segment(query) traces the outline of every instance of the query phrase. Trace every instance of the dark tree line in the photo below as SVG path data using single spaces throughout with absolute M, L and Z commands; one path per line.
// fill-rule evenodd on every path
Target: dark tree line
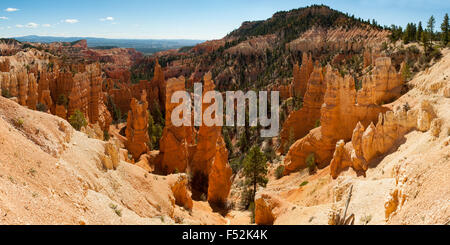
M 427 51 L 431 46 L 431 42 L 436 41 L 441 41 L 444 46 L 448 45 L 449 39 L 449 18 L 447 13 L 444 17 L 443 23 L 441 25 L 440 31 L 435 31 L 436 27 L 436 19 L 432 15 L 427 22 L 424 30 L 423 26 L 421 21 L 417 25 L 414 23 L 408 23 L 404 30 L 401 26 L 392 25 L 390 28 L 392 33 L 390 37 L 391 41 L 395 42 L 401 40 L 406 44 L 412 42 L 421 42 L 424 46 Z

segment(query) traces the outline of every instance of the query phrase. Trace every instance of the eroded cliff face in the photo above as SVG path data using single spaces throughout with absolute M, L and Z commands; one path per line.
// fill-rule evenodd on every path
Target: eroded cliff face
M 33 51 L 19 53 L 13 56 L 3 58 L 3 70 L 9 70 L 0 74 L 1 90 L 6 94 L 12 97 L 16 97 L 19 104 L 34 110 L 39 109 L 59 116 L 67 120 L 76 110 L 80 110 L 85 116 L 91 124 L 99 123 L 104 131 L 108 130 L 111 123 L 111 117 L 109 112 L 105 109 L 106 107 L 102 91 L 102 84 L 103 80 L 100 64 L 96 63 L 90 64 L 79 63 L 73 64 L 62 64 L 62 61 L 39 52 Z
M 388 109 L 380 105 L 382 100 L 392 99 L 400 96 L 401 89 L 403 80 L 400 74 L 390 65 L 389 58 L 379 58 L 376 62 L 377 66 L 375 66 L 371 76 L 370 74 L 363 78 L 363 88 L 357 92 L 355 88 L 355 82 L 353 77 L 347 75 L 343 77 L 329 67 L 327 68 L 325 80 L 327 85 L 327 89 L 324 98 L 324 103 L 321 108 L 320 127 L 310 131 L 308 135 L 296 142 L 290 149 L 285 160 L 285 169 L 284 173 L 287 174 L 302 168 L 306 168 L 306 159 L 310 158 L 314 159 L 316 165 L 320 168 L 327 166 L 331 161 L 336 144 L 339 140 L 343 139 L 349 141 L 353 134 L 353 130 L 358 122 L 367 126 L 372 122 L 376 122 L 379 114 L 387 111 Z
M 315 127 L 320 118 L 320 113 L 326 88 L 325 77 L 325 70 L 317 63 L 316 63 L 308 81 L 306 93 L 304 95 L 303 104 L 302 109 L 292 112 L 284 123 L 280 132 L 281 142 L 281 146 L 278 150 L 282 153 L 286 153 L 292 143 L 308 134 L 309 131 Z
M 308 83 L 312 72 L 313 72 L 314 66 L 312 59 L 312 55 L 309 54 L 309 55 L 305 52 L 303 52 L 302 61 L 301 67 L 299 67 L 298 63 L 295 64 L 293 70 L 293 78 L 294 76 L 293 85 L 294 95 L 298 97 L 300 97 L 304 98 L 305 94 L 307 90 Z
M 365 174 L 369 164 L 373 159 L 391 150 L 403 137 L 407 133 L 415 129 L 425 132 L 429 130 L 433 124 L 439 124 L 438 120 L 434 120 L 436 116 L 433 108 L 428 101 L 422 101 L 420 108 L 412 110 L 410 110 L 405 106 L 394 112 L 389 111 L 384 114 L 380 114 L 376 126 L 373 122 L 366 128 L 359 122 L 353 132 L 352 140 L 346 144 L 342 140 L 337 143 L 334 155 L 330 165 L 332 178 L 337 178 L 342 170 L 349 167 L 360 173 Z
M 368 47 L 377 46 L 387 40 L 390 31 L 381 31 L 373 29 L 368 29 L 355 27 L 350 29 L 342 28 L 343 27 L 328 29 L 318 27 L 314 27 L 304 33 L 297 39 L 287 44 L 290 50 L 296 50 L 304 52 L 314 52 L 326 50 L 330 52 L 341 50 L 346 51 L 354 51 L 358 52 L 364 49 L 364 47 Z

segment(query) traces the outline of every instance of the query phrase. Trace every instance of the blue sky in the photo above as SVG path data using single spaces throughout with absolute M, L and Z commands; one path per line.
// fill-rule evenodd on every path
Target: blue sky
M 74 1 L 64 0 L 0 0 L 0 37 L 14 37 L 28 35 L 72 36 L 93 37 L 120 38 L 187 39 L 219 39 L 240 26 L 243 21 L 250 20 L 260 20 L 270 18 L 274 12 L 323 3 L 345 13 L 353 14 L 364 19 L 375 19 L 382 25 L 394 24 L 404 26 L 409 22 L 427 21 L 430 16 L 434 15 L 437 21 L 436 26 L 440 27 L 444 14 L 450 11 L 450 1 L 446 0 L 357 0 L 353 1 L 343 0 L 306 1 L 302 0 L 165 0 L 79 0 Z

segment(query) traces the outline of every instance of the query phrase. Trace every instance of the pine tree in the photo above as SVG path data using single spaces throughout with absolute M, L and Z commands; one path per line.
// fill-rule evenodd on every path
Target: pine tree
M 424 45 L 424 50 L 425 54 L 428 54 L 429 40 L 428 38 L 429 34 L 425 31 L 426 32 L 422 32 L 421 40 L 423 47 Z
M 246 179 L 246 184 L 253 187 L 252 200 L 253 201 L 255 200 L 256 192 L 258 185 L 265 187 L 268 181 L 266 177 L 268 171 L 266 158 L 263 152 L 262 153 L 258 146 L 253 146 L 244 160 L 244 164 L 243 173 Z
M 449 41 L 449 18 L 448 14 L 445 14 L 444 19 L 444 20 L 441 26 L 442 34 L 442 41 L 444 45 L 447 45 Z
M 416 34 L 416 39 L 417 41 L 421 41 L 423 31 L 422 22 L 419 22 Z
M 415 41 L 416 32 L 416 28 L 415 24 L 411 23 L 408 23 L 406 27 L 404 34 L 403 32 L 403 37 L 402 37 L 405 44 L 409 43 L 410 42 Z
M 429 40 L 432 41 L 433 41 L 434 34 L 435 20 L 434 16 L 432 15 L 428 21 L 427 26 L 427 30 L 429 34 Z

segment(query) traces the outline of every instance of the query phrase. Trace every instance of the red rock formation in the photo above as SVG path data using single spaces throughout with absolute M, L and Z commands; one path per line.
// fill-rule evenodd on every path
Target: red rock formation
M 148 122 L 149 118 L 148 111 L 148 105 L 145 91 L 144 90 L 140 101 L 133 98 L 130 105 L 131 109 L 128 113 L 127 126 L 126 131 L 126 136 L 127 140 L 125 144 L 129 152 L 133 157 L 136 161 L 139 160 L 140 156 L 148 151 L 148 147 L 147 144 L 149 140 L 148 131 Z
M 77 48 L 83 49 L 87 49 L 88 48 L 87 41 L 88 40 L 83 40 L 85 39 L 81 40 L 80 40 L 73 44 L 72 47 Z
M 105 70 L 105 75 L 106 73 L 107 77 L 115 80 L 121 83 L 129 84 L 131 80 L 131 74 L 129 70 L 124 68 L 111 67 L 107 67 Z
M 207 195 L 209 203 L 215 205 L 223 206 L 226 202 L 231 189 L 232 182 L 231 179 L 232 174 L 232 170 L 228 163 L 228 151 L 222 136 L 221 135 L 218 139 L 216 147 L 216 152 L 214 158 L 208 178 L 208 191 Z
M 222 40 L 212 40 L 201 43 L 192 48 L 192 52 L 200 54 L 209 53 L 214 51 L 225 45 L 226 40 L 220 39 Z
M 373 47 L 381 45 L 386 40 L 390 34 L 390 32 L 386 30 L 381 31 L 368 28 L 355 27 L 350 29 L 342 27 L 336 28 L 328 28 L 314 27 L 303 33 L 298 39 L 297 39 L 287 44 L 288 48 L 293 51 L 311 52 L 332 51 L 351 51 L 358 52 L 362 50 L 363 48 L 368 46 Z
M 170 186 L 175 199 L 175 204 L 184 208 L 187 210 L 192 210 L 193 206 L 193 201 L 191 197 L 191 193 L 188 188 L 189 184 L 189 183 L 188 179 L 186 175 L 180 175 L 177 179 L 176 181 L 170 180 L 169 181 L 169 186 Z
M 3 92 L 3 90 L 7 90 L 9 93 L 10 87 L 10 74 L 6 72 L 1 72 L 0 75 L 0 88 Z
M 394 67 L 391 63 L 391 59 L 387 57 L 381 57 L 376 59 L 374 68 L 369 75 L 364 76 L 362 80 L 363 87 L 359 92 L 358 90 L 357 100 L 359 104 L 366 105 L 372 104 L 381 105 L 391 102 L 393 99 L 398 98 L 401 94 L 402 89 L 404 80 L 402 76 L 401 71 L 397 72 Z
M 99 103 L 98 110 L 99 117 L 98 118 L 99 125 L 102 129 L 104 131 L 109 131 L 109 128 L 113 120 L 111 114 L 108 109 L 104 102 L 100 102 L 102 103 Z M 104 94 L 103 96 L 105 96 Z
M 365 129 L 361 123 L 358 123 L 353 133 L 352 140 L 346 144 L 343 139 L 337 143 L 333 158 L 330 164 L 331 176 L 336 179 L 342 170 L 351 167 L 357 172 L 364 174 L 368 167 L 368 163 L 379 155 L 387 152 L 407 133 L 414 129 L 418 129 L 422 131 L 428 131 L 431 127 L 433 118 L 435 118 L 435 113 L 428 101 L 423 101 L 419 109 L 409 110 L 407 111 L 403 108 L 394 112 L 389 111 L 384 114 L 380 114 L 376 126 L 373 122 Z
M 275 195 L 267 193 L 258 193 L 255 198 L 255 223 L 259 225 L 274 225 L 276 219 L 288 210 L 290 210 L 292 205 Z
M 163 132 L 160 142 L 161 165 L 160 168 L 163 173 L 185 172 L 188 165 L 189 154 L 188 145 L 189 147 L 188 138 L 186 127 L 176 127 L 172 124 L 171 117 L 172 112 L 179 104 L 170 103 L 172 95 L 177 91 L 185 91 L 185 80 L 184 76 L 179 78 L 172 78 L 167 81 L 166 88 L 166 104 L 165 108 L 166 112 L 165 126 Z
M 122 114 L 130 110 L 130 106 L 132 95 L 131 90 L 125 86 L 121 86 L 121 88 L 119 89 L 114 89 L 110 90 L 109 95 L 111 95 L 115 104 L 120 110 Z
M 319 168 L 323 168 L 329 164 L 332 158 L 337 142 L 342 139 L 346 141 L 350 140 L 353 134 L 353 130 L 359 121 L 364 127 L 377 120 L 379 113 L 387 112 L 388 108 L 376 105 L 381 99 L 390 98 L 395 94 L 400 95 L 399 90 L 397 94 L 398 84 L 398 76 L 392 73 L 392 66 L 386 67 L 387 62 L 385 58 L 378 59 L 372 75 L 363 79 L 363 89 L 356 94 L 354 79 L 350 76 L 341 77 L 336 71 L 328 69 L 325 80 L 327 84 L 327 90 L 325 94 L 324 101 L 321 111 L 321 127 L 313 130 L 306 136 L 294 144 L 291 148 L 285 160 L 285 174 L 290 173 L 300 168 L 306 168 L 306 159 L 313 154 L 316 163 Z M 383 80 L 385 82 L 381 84 L 377 79 Z M 380 74 L 384 70 L 387 74 Z
M 9 87 L 9 91 L 11 96 L 14 97 L 18 97 L 19 93 L 18 86 L 18 81 L 17 74 L 10 74 Z
M 320 113 L 326 88 L 326 84 L 324 80 L 323 70 L 317 62 L 310 76 L 303 102 L 303 106 L 300 110 L 292 112 L 284 123 L 280 134 L 281 138 L 281 146 L 279 150 L 282 153 L 286 153 L 288 146 L 293 143 L 289 141 L 295 141 L 305 136 L 312 129 L 316 126 L 316 124 L 320 119 Z
M 197 146 L 194 155 L 190 164 L 190 168 L 193 178 L 193 188 L 202 193 L 208 194 L 208 201 L 212 204 L 222 205 L 226 202 L 231 186 L 231 179 L 232 171 L 228 163 L 228 153 L 221 132 L 221 127 L 214 126 L 210 127 L 203 125 L 199 128 L 199 133 L 197 137 Z M 203 94 L 205 94 L 209 91 L 213 91 L 215 87 L 214 83 L 211 79 L 211 73 L 207 73 L 204 77 Z M 210 107 L 213 103 L 203 103 L 202 109 L 204 114 L 206 109 Z
M 135 84 L 132 84 L 130 87 L 131 92 L 133 97 L 137 99 L 139 99 L 141 95 L 143 90 L 147 90 L 148 81 L 146 80 L 140 80 L 139 83 Z
M 28 90 L 27 101 L 26 103 L 29 109 L 36 110 L 36 106 L 38 101 L 38 87 L 36 79 L 34 75 L 35 74 L 30 73 L 28 77 Z
M 55 113 L 53 113 L 57 116 L 67 120 L 68 119 L 66 107 L 65 109 L 64 105 L 55 105 L 55 110 L 54 108 Z
M 74 84 L 72 72 L 64 72 L 62 73 L 58 73 L 56 74 L 56 78 L 52 80 L 50 80 L 50 85 L 49 85 L 51 92 L 53 101 L 58 101 L 58 97 L 62 95 L 66 96 L 66 98 L 68 98 L 72 90 Z
M 312 56 L 305 53 L 303 53 L 302 62 L 302 64 L 300 68 L 297 62 L 294 66 L 293 73 L 294 78 L 293 83 L 294 95 L 299 97 L 303 97 L 306 91 L 309 79 L 314 67 L 312 59 Z
M 151 108 L 152 106 L 158 105 L 163 106 L 159 108 L 163 111 L 165 109 L 163 105 L 165 105 L 166 97 L 165 87 L 166 87 L 165 79 L 165 75 L 158 61 L 158 59 L 157 58 L 155 62 L 154 74 L 153 78 L 150 83 L 147 87 L 147 91 L 149 95 L 148 101 Z
M 43 90 L 41 96 L 39 100 L 39 104 L 40 103 L 46 106 L 46 109 L 47 107 L 49 111 L 50 110 L 53 108 L 53 102 L 51 98 L 50 90 Z
M 10 60 L 8 59 L 3 60 L 5 61 L 0 61 L 0 72 L 9 72 L 10 70 Z
M 99 99 L 102 97 L 102 81 L 100 77 L 91 77 L 90 86 L 89 108 L 88 112 L 90 123 L 95 124 L 98 122 L 99 118 L 100 111 L 99 110 L 100 104 L 103 104 L 103 101 Z
M 43 100 L 42 98 L 43 96 L 43 91 L 48 90 L 50 90 L 49 86 L 50 82 L 50 74 L 45 70 L 44 70 L 40 72 L 38 84 L 38 99 L 41 104 Z M 50 95 L 50 92 L 49 93 Z
M 18 89 L 18 98 L 19 104 L 24 106 L 26 105 L 28 88 L 28 75 L 26 70 L 22 70 L 17 73 Z
M 290 85 L 277 85 L 270 91 L 278 91 L 280 93 L 280 97 L 282 101 L 290 98 L 294 96 L 293 95 L 292 86 Z
M 76 74 L 74 78 L 73 79 L 73 85 L 72 89 L 68 98 L 69 101 L 68 106 L 68 115 L 69 117 L 74 114 L 75 111 L 78 110 L 82 112 L 82 113 L 86 115 L 86 109 L 83 104 L 82 99 L 84 98 L 83 95 L 83 90 L 84 90 L 81 83 L 87 78 L 83 77 L 82 78 L 82 74 Z

